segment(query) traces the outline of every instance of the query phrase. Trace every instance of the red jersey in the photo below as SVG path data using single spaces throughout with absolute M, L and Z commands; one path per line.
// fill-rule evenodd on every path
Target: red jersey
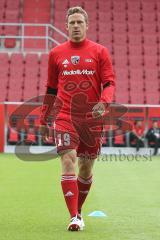
M 142 137 L 144 134 L 144 127 L 142 126 L 135 126 L 134 129 L 134 131 L 138 137 Z
M 79 43 L 75 43 L 71 41 L 68 41 L 52 49 L 49 55 L 48 74 L 47 87 L 54 89 L 58 89 L 57 97 L 62 103 L 60 111 L 60 115 L 70 115 L 71 105 L 75 104 L 74 103 L 74 96 L 81 93 L 86 96 L 88 102 L 95 102 L 95 104 L 100 101 L 110 103 L 113 97 L 115 85 L 115 79 L 113 70 L 112 65 L 108 51 L 105 47 L 90 40 L 86 39 Z M 79 94 L 78 102 L 79 106 L 81 105 L 81 98 Z M 75 107 L 78 108 L 77 104 Z

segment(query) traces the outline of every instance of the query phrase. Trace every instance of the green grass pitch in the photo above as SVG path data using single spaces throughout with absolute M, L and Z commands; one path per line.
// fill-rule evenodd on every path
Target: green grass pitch
M 13 154 L 0 154 L 0 240 L 66 240 L 78 239 L 91 240 L 160 240 L 160 157 L 153 157 L 151 161 L 131 161 L 97 161 L 94 168 L 94 183 L 83 210 L 83 214 L 86 226 L 85 230 L 80 232 L 68 232 L 66 229 L 69 221 L 69 217 L 61 191 L 60 178 L 60 162 L 58 158 L 56 160 L 43 162 L 25 162 L 20 160 Z M 108 217 L 89 217 L 88 214 L 96 210 L 100 210 L 106 213 Z

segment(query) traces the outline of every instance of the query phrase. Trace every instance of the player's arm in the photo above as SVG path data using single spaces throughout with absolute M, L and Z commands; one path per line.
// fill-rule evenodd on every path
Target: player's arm
M 103 48 L 100 54 L 100 71 L 101 77 L 100 75 L 102 86 L 102 90 L 100 99 L 99 103 L 95 105 L 93 109 L 93 113 L 95 117 L 98 117 L 98 115 L 103 115 L 103 114 L 106 110 L 107 109 L 109 104 L 112 102 L 115 89 L 115 76 L 112 65 L 111 59 L 109 54 L 106 48 Z
M 113 68 L 110 56 L 106 48 L 103 48 L 101 55 L 100 66 L 101 77 L 102 87 L 103 89 L 101 95 L 100 102 L 103 102 L 108 104 L 112 102 L 115 89 L 115 75 L 113 69 Z
M 48 77 L 47 81 L 46 90 L 43 102 L 41 109 L 40 120 L 40 126 L 41 124 L 40 131 L 42 135 L 42 136 L 47 135 L 48 135 L 48 128 L 46 127 L 47 125 L 48 119 L 49 117 L 55 101 L 58 89 L 58 75 L 57 68 L 54 56 L 52 50 L 49 55 L 48 68 Z

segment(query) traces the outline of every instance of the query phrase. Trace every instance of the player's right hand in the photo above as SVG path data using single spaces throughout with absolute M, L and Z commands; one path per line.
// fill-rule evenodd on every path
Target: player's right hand
M 49 127 L 46 125 L 41 125 L 39 131 L 40 131 L 40 135 L 41 135 L 43 141 L 44 141 L 48 140 L 49 136 Z

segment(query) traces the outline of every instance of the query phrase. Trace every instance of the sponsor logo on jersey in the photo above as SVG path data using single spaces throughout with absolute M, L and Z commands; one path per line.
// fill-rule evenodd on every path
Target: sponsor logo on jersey
M 78 70 L 73 70 L 69 71 L 65 70 L 63 71 L 62 75 L 92 75 L 96 72 L 92 70 L 83 69 L 83 70 L 76 69 Z
M 77 65 L 78 64 L 80 60 L 80 56 L 71 56 L 71 60 L 72 64 Z
M 94 61 L 91 59 L 85 59 L 85 62 L 89 62 L 87 63 L 92 62 Z
M 69 62 L 66 58 L 62 63 L 64 65 L 70 64 L 69 63 Z

